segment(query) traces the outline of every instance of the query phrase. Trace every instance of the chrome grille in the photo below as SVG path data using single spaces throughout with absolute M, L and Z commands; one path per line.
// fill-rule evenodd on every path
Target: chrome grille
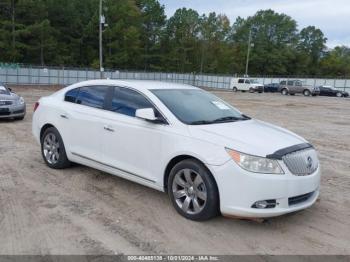
M 4 100 L 0 100 L 0 106 L 11 105 L 14 103 L 11 101 Z
M 301 150 L 287 154 L 284 156 L 282 158 L 284 162 L 288 168 L 292 173 L 293 174 L 299 176 L 304 176 L 309 175 L 316 171 L 317 168 L 319 163 L 316 151 L 312 148 L 307 148 L 309 149 Z

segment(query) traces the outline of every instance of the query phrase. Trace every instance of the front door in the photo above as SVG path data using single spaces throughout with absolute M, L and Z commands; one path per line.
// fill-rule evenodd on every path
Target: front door
M 156 116 L 161 117 L 160 113 L 144 95 L 135 90 L 122 87 L 115 87 L 113 95 L 109 105 L 109 111 L 108 119 L 104 118 L 105 124 L 108 128 L 104 137 L 104 155 L 108 165 L 127 173 L 129 179 L 143 180 L 143 182 L 154 184 L 161 184 L 163 175 L 159 164 L 163 151 L 163 142 L 169 125 L 163 124 L 157 124 L 140 119 L 135 117 L 135 113 L 137 109 L 146 108 L 152 108 L 156 111 Z

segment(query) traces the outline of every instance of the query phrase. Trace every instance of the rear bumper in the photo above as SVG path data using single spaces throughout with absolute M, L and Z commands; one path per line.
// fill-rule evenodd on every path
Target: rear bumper
M 264 86 L 255 86 L 254 89 L 256 92 L 263 92 L 264 90 Z
M 319 195 L 320 177 L 321 172 L 319 167 L 313 174 L 306 176 L 296 176 L 290 173 L 286 166 L 282 162 L 280 163 L 285 173 L 284 175 L 262 174 L 248 172 L 240 168 L 234 161 L 230 160 L 225 164 L 221 166 L 209 166 L 217 182 L 220 198 L 220 209 L 222 214 L 227 216 L 250 217 L 258 218 L 279 216 L 288 213 L 293 212 L 307 208 L 314 204 Z M 259 209 L 252 207 L 255 202 L 264 200 L 276 200 L 276 206 L 272 208 Z M 308 194 L 306 199 L 301 197 L 306 194 Z
M 9 106 L 3 107 L 5 106 L 0 107 L 0 119 L 10 118 L 23 117 L 25 116 L 26 112 L 26 104 L 22 104 L 24 105 L 15 105 Z

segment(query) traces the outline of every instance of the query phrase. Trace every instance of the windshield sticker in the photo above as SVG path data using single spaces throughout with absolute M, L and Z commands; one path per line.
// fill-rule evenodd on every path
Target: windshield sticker
M 219 101 L 212 101 L 213 104 L 218 108 L 222 110 L 229 110 L 230 108 L 226 105 L 223 103 Z

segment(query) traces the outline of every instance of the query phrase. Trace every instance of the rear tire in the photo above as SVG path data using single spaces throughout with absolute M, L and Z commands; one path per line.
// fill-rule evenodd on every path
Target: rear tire
M 237 87 L 233 87 L 232 91 L 235 92 L 239 91 L 238 90 Z
M 342 97 L 343 96 L 341 92 L 337 92 L 336 95 L 338 97 Z
M 63 169 L 69 167 L 71 164 L 67 157 L 64 144 L 60 134 L 56 128 L 52 127 L 46 129 L 43 134 L 41 138 L 41 150 L 43 158 L 45 162 L 50 168 L 57 169 Z
M 192 159 L 186 159 L 175 165 L 170 172 L 168 180 L 168 193 L 173 205 L 179 214 L 190 220 L 200 221 L 207 220 L 216 216 L 219 214 L 219 195 L 216 183 L 209 170 L 199 161 Z

